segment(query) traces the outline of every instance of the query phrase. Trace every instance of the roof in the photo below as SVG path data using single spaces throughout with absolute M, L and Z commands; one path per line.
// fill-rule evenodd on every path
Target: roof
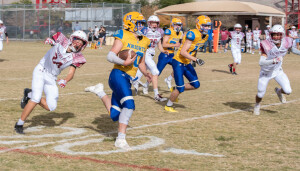
M 203 15 L 201 14 L 210 15 L 245 15 L 268 16 L 273 16 L 284 17 L 285 13 L 278 10 L 272 7 L 255 3 L 250 2 L 230 1 L 203 1 L 199 2 L 194 2 L 188 3 L 169 6 L 155 11 L 155 14 L 162 15 Z

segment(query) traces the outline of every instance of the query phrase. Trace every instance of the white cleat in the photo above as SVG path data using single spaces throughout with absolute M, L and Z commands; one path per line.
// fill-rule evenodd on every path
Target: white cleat
M 167 79 L 169 78 L 164 78 L 166 79 L 164 80 L 170 90 L 172 86 L 171 83 L 171 81 Z
M 158 94 L 156 95 L 155 95 L 154 99 L 156 100 L 154 101 L 162 102 L 167 100 L 167 98 L 163 97 L 159 94 Z
M 131 150 L 131 148 L 128 144 L 126 140 L 127 139 L 121 139 L 117 138 L 115 142 L 115 147 L 120 148 L 126 150 Z
M 274 89 L 281 103 L 286 103 L 286 99 L 284 95 L 282 94 L 281 89 L 276 87 L 275 89 Z
M 103 87 L 104 87 L 102 83 L 99 83 L 99 84 L 85 88 L 86 93 L 87 92 L 91 92 L 97 94 L 103 91 Z
M 148 94 L 148 87 L 146 86 L 144 87 L 143 88 L 143 94 L 146 94 L 144 95 Z
M 255 105 L 253 112 L 254 115 L 260 115 L 260 105 Z

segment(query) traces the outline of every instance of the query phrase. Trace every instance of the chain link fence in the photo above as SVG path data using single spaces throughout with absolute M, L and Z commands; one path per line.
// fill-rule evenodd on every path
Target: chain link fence
M 125 14 L 132 11 L 136 11 L 140 12 L 140 4 L 130 4 L 108 3 L 73 3 L 71 4 L 45 4 L 19 5 L 21 4 L 4 5 L 0 6 L 0 17 L 6 26 L 8 35 L 10 39 L 21 40 L 30 40 L 43 39 L 58 31 L 63 33 L 68 36 L 72 34 L 76 21 L 81 27 L 87 34 L 90 28 L 94 29 L 97 24 L 98 27 L 102 26 L 106 27 L 106 32 L 108 36 L 112 35 L 117 30 L 122 28 L 122 19 Z

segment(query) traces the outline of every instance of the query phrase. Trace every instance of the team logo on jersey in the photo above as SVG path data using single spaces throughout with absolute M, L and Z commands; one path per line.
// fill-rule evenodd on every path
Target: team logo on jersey
M 190 33 L 186 36 L 191 39 L 192 37 L 193 39 L 193 35 L 192 32 L 188 32 Z

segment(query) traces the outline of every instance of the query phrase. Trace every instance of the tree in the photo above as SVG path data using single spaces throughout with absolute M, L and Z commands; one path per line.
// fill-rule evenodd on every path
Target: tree
M 171 0 L 173 1 L 169 0 L 157 0 L 156 4 L 160 7 L 158 8 L 162 8 L 172 5 L 181 4 L 183 3 L 194 2 L 194 0 Z
M 141 4 L 141 7 L 147 6 L 151 5 L 150 4 L 148 0 L 139 0 L 135 2 L 137 3 L 135 4 Z
M 30 0 L 21 0 L 18 2 L 11 3 L 14 4 L 32 4 L 32 1 Z

